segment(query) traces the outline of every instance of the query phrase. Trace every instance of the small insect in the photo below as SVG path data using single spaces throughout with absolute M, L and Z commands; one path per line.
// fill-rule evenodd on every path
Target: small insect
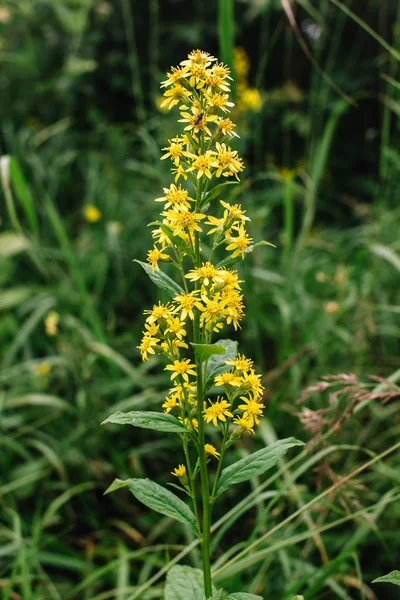
M 204 113 L 199 113 L 194 120 L 193 123 L 196 126 L 198 126 L 201 122 L 204 116 Z

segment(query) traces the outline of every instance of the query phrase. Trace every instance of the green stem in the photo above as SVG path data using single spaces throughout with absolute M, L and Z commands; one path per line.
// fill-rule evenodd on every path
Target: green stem
M 210 539 L 211 517 L 211 511 L 208 476 L 205 448 L 205 435 L 204 428 L 203 403 L 202 366 L 198 364 L 197 379 L 198 424 L 199 455 L 201 482 L 203 516 L 202 531 L 202 548 L 203 570 L 205 598 L 210 598 L 212 595 L 212 586 L 210 560 Z
M 193 473 L 190 458 L 188 446 L 188 441 L 186 437 L 184 437 L 183 442 L 184 451 L 185 455 L 189 478 L 189 484 L 192 496 L 193 505 L 199 534 L 200 536 L 201 529 L 199 516 L 197 499 L 195 489 L 195 485 L 193 479 Z
M 224 456 L 225 450 L 228 434 L 229 428 L 229 424 L 227 423 L 225 427 L 224 435 L 221 450 L 219 461 L 213 487 L 210 501 L 212 506 L 214 499 L 214 498 L 219 479 L 222 467 Z

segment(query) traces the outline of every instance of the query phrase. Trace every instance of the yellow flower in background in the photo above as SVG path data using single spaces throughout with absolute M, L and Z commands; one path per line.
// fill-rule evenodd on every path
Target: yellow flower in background
M 241 106 L 246 110 L 249 110 L 257 112 L 261 111 L 262 105 L 262 100 L 260 92 L 254 88 L 248 88 L 242 91 L 240 99 Z
M 45 319 L 45 331 L 48 336 L 55 336 L 59 333 L 58 324 L 60 319 L 59 314 L 55 311 L 51 311 L 47 316 Z
M 44 376 L 49 374 L 51 370 L 52 366 L 50 362 L 46 361 L 44 361 L 35 367 L 34 371 L 37 376 Z
M 84 206 L 84 215 L 86 220 L 91 223 L 95 223 L 99 221 L 102 217 L 102 214 L 99 209 L 95 206 L 91 204 Z
M 215 402 L 210 402 L 210 406 L 206 408 L 203 412 L 206 423 L 212 422 L 214 426 L 218 427 L 218 420 L 226 423 L 226 417 L 233 417 L 233 414 L 228 410 L 231 406 L 231 404 L 225 400 L 218 400 Z
M 209 444 L 205 444 L 205 446 L 204 448 L 206 453 L 211 455 L 218 459 L 220 456 L 220 454 L 213 445 Z

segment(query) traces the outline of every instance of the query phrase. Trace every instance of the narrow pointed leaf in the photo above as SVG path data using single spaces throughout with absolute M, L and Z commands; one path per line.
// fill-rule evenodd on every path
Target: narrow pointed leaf
M 398 570 L 394 570 L 388 574 L 377 578 L 371 583 L 390 583 L 400 587 L 400 571 Z
M 104 493 L 104 495 L 111 493 L 117 490 L 128 486 L 128 482 L 127 481 L 116 478 L 112 483 L 106 490 Z
M 126 413 L 118 411 L 107 418 L 102 424 L 112 423 L 115 424 L 126 424 L 141 428 L 150 429 L 157 431 L 177 433 L 187 433 L 187 429 L 172 415 L 168 414 L 149 411 L 131 411 Z
M 231 185 L 238 185 L 239 182 L 235 181 L 228 181 L 218 185 L 205 195 L 203 199 L 202 204 L 209 202 L 217 197 L 226 186 Z
M 201 344 L 191 343 L 192 347 L 193 346 L 197 364 L 201 364 L 209 359 L 214 355 L 226 355 L 226 349 L 221 345 L 217 343 L 213 344 Z
M 233 485 L 246 481 L 254 477 L 262 474 L 277 464 L 290 447 L 303 445 L 304 443 L 292 437 L 283 440 L 279 440 L 268 446 L 236 462 L 223 470 L 216 490 L 215 497 L 219 496 Z
M 135 259 L 134 261 L 141 265 L 150 278 L 155 284 L 172 298 L 176 295 L 184 293 L 184 290 L 173 280 L 159 269 L 153 269 L 151 265 Z
M 128 479 L 127 484 L 129 489 L 136 499 L 149 508 L 159 513 L 176 520 L 191 527 L 196 536 L 198 535 L 196 520 L 193 513 L 186 503 L 170 491 L 156 483 L 148 479 Z

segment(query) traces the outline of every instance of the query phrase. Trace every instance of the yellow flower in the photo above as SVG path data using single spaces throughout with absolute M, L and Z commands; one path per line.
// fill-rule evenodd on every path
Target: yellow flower
M 214 65 L 207 71 L 205 79 L 206 84 L 207 88 L 207 93 L 212 93 L 216 90 L 219 89 L 225 92 L 230 92 L 230 86 L 228 80 L 233 80 L 230 76 L 230 72 L 229 68 L 221 63 L 219 63 Z
M 219 458 L 220 456 L 220 454 L 213 445 L 209 444 L 205 444 L 205 446 L 204 448 L 206 453 L 211 455 L 215 457 L 215 458 Z
M 172 317 L 172 316 L 167 318 L 167 329 L 165 330 L 165 334 L 170 333 L 180 340 L 186 335 L 186 331 L 184 328 L 184 321 L 181 321 L 179 317 Z
M 230 108 L 235 104 L 229 101 L 229 94 L 225 93 L 226 94 L 215 92 L 211 94 L 204 93 L 204 95 L 207 100 L 207 102 L 214 110 L 218 109 L 224 112 L 230 112 Z
M 55 336 L 59 333 L 58 324 L 60 318 L 58 313 L 55 311 L 51 311 L 47 316 L 44 323 L 45 325 L 45 331 L 48 336 Z
M 249 421 L 252 425 L 261 423 L 259 417 L 263 415 L 263 411 L 264 405 L 258 403 L 255 398 L 251 398 L 241 397 L 244 402 L 244 404 L 238 406 L 239 409 L 243 411 L 243 417 Z
M 240 387 L 241 383 L 239 378 L 233 373 L 229 371 L 215 377 L 214 382 L 216 386 L 224 386 L 228 385 L 236 387 Z
M 35 367 L 35 374 L 39 376 L 44 376 L 50 373 L 52 366 L 50 362 L 46 361 L 44 361 Z
M 223 283 L 223 278 L 220 270 L 216 269 L 216 267 L 209 262 L 205 262 L 207 263 L 202 263 L 202 266 L 190 271 L 184 276 L 193 282 L 201 279 L 204 285 L 207 286 L 212 282 Z
M 340 306 L 338 302 L 336 301 L 329 301 L 324 304 L 324 309 L 326 313 L 331 314 L 336 314 L 339 310 Z
M 188 374 L 196 375 L 196 365 L 190 363 L 190 359 L 186 359 L 182 361 L 175 360 L 174 363 L 166 366 L 164 370 L 168 370 L 172 371 L 171 380 L 175 379 L 177 376 L 181 376 L 187 383 L 189 380 Z
M 154 273 L 154 269 L 159 269 L 158 264 L 159 261 L 164 260 L 170 260 L 170 259 L 169 255 L 164 253 L 159 249 L 158 249 L 155 245 L 153 249 L 148 251 L 147 260 L 152 266 Z
M 233 417 L 233 414 L 228 410 L 230 407 L 232 405 L 225 400 L 218 400 L 213 403 L 210 400 L 210 406 L 206 408 L 203 412 L 205 421 L 208 423 L 212 422 L 214 426 L 218 427 L 218 419 L 226 423 L 226 417 Z
M 95 223 L 97 222 L 101 219 L 102 215 L 100 211 L 96 206 L 89 204 L 84 207 L 84 215 L 86 220 L 91 223 Z
M 245 110 L 260 111 L 262 107 L 262 99 L 260 93 L 257 89 L 253 88 L 245 88 L 242 93 L 240 98 L 241 104 Z
M 188 178 L 188 177 L 185 170 L 182 166 L 183 165 L 179 165 L 171 171 L 175 176 L 175 182 L 179 181 L 180 177 L 184 177 L 182 178 L 186 181 Z
M 237 133 L 233 131 L 236 126 L 229 118 L 223 118 L 219 117 L 217 121 L 217 124 L 218 132 L 222 133 L 222 135 L 230 137 L 240 137 Z
M 150 336 L 146 335 L 142 338 L 141 344 L 136 347 L 140 350 L 141 356 L 143 361 L 149 360 L 149 358 L 148 354 L 150 354 L 154 355 L 155 353 L 154 347 L 156 347 L 159 341 L 159 340 Z
M 226 360 L 224 364 L 230 365 L 234 367 L 238 373 L 245 373 L 251 369 L 253 364 L 252 360 L 245 357 L 244 355 L 238 354 L 237 358 L 233 359 Z
M 214 329 L 215 324 L 219 321 L 226 316 L 226 309 L 225 302 L 218 291 L 211 299 L 204 294 L 201 295 L 201 298 L 204 303 L 201 309 L 200 309 L 202 313 L 200 318 L 202 326 L 206 325 L 210 329 Z
M 171 305 L 169 303 L 164 305 L 160 301 L 158 305 L 153 305 L 153 310 L 145 310 L 144 313 L 149 315 L 146 320 L 149 323 L 153 323 L 160 320 L 164 319 L 168 316 L 172 315 L 173 313 Z
M 191 212 L 185 205 L 180 205 L 161 213 L 166 219 L 166 224 L 171 227 L 174 235 L 182 237 L 182 234 L 186 235 L 185 229 L 190 234 L 194 234 L 194 231 L 203 232 L 198 222 L 206 218 L 206 215 L 201 213 Z
M 223 143 L 221 144 L 217 141 L 216 146 L 217 151 L 216 153 L 215 160 L 217 168 L 216 177 L 220 177 L 222 175 L 226 176 L 226 177 L 234 175 L 239 182 L 238 173 L 244 169 L 243 161 L 238 157 L 236 150 L 232 151 L 230 147 Z
M 200 301 L 196 296 L 196 292 L 193 292 L 185 294 L 181 294 L 174 297 L 174 302 L 178 304 L 178 307 L 181 312 L 181 319 L 185 320 L 188 315 L 191 320 L 194 320 L 194 308 L 201 309 L 202 305 Z
M 204 224 L 211 225 L 213 228 L 208 231 L 207 234 L 208 235 L 218 232 L 218 233 L 222 233 L 223 229 L 224 229 L 225 219 L 224 217 L 219 219 L 209 214 L 207 222 L 206 220 Z
M 238 79 L 246 79 L 249 71 L 250 66 L 249 59 L 247 53 L 244 48 L 240 47 L 236 47 L 234 50 L 234 70 L 236 75 Z
M 164 408 L 164 412 L 168 414 L 172 409 L 179 405 L 178 401 L 178 397 L 175 395 L 176 396 L 167 397 L 165 401 L 162 405 L 162 408 Z
M 237 433 L 240 434 L 246 431 L 252 433 L 254 433 L 254 423 L 252 422 L 247 418 L 243 416 L 238 416 L 232 421 L 238 426 L 238 430 Z
M 191 107 L 191 114 L 188 112 L 181 112 L 183 118 L 178 120 L 178 122 L 187 123 L 189 124 L 184 128 L 184 131 L 189 131 L 195 134 L 204 131 L 211 137 L 212 134 L 207 124 L 209 122 L 215 122 L 217 119 L 217 115 L 210 115 L 201 111 L 200 108 L 198 111 L 195 107 Z
M 205 175 L 207 178 L 211 179 L 212 177 L 211 169 L 218 167 L 218 163 L 215 159 L 214 152 L 209 150 L 204 153 L 199 155 L 190 154 L 193 161 L 190 167 L 186 169 L 186 172 L 197 171 L 196 175 L 197 179 L 198 179 Z
M 180 480 L 181 484 L 185 486 L 188 484 L 188 480 L 186 472 L 186 467 L 182 464 L 181 464 L 170 473 L 175 476 Z
M 227 240 L 231 243 L 225 247 L 227 251 L 233 251 L 232 258 L 235 258 L 241 254 L 244 260 L 244 255 L 248 250 L 253 241 L 248 235 L 243 225 L 239 225 L 236 230 L 238 235 L 235 237 L 231 237 Z
M 161 83 L 161 88 L 170 86 L 180 82 L 185 79 L 188 72 L 188 67 L 187 66 L 183 67 L 171 67 L 171 73 L 167 73 L 167 79 Z
M 252 368 L 248 373 L 246 372 L 242 374 L 241 381 L 241 387 L 254 395 L 261 395 L 264 389 L 264 387 L 261 382 L 261 375 L 257 375 Z
M 186 418 L 178 417 L 178 419 L 185 427 L 191 431 L 198 431 L 198 420 L 195 418 L 190 418 L 192 419 Z
M 179 84 L 175 84 L 172 88 L 169 89 L 163 94 L 165 98 L 161 104 L 161 108 L 165 106 L 169 109 L 173 108 L 177 104 L 182 101 L 187 101 L 190 92 L 185 88 Z
M 224 219 L 228 221 L 228 220 L 233 222 L 238 221 L 250 221 L 249 217 L 245 216 L 246 211 L 242 211 L 241 205 L 238 204 L 232 205 L 221 200 L 220 203 L 225 209 L 224 214 Z
M 177 186 L 172 183 L 169 188 L 163 188 L 165 196 L 161 197 L 155 199 L 156 202 L 165 202 L 164 208 L 168 208 L 172 206 L 184 206 L 189 207 L 189 201 L 194 202 L 193 198 L 189 197 L 189 193 L 187 190 L 183 189 L 181 185 Z
M 168 140 L 169 146 L 163 148 L 162 150 L 167 151 L 164 155 L 160 156 L 162 161 L 170 157 L 176 166 L 179 166 L 180 160 L 190 156 L 190 153 L 184 149 L 186 145 L 184 138 L 177 137 L 170 140 Z

